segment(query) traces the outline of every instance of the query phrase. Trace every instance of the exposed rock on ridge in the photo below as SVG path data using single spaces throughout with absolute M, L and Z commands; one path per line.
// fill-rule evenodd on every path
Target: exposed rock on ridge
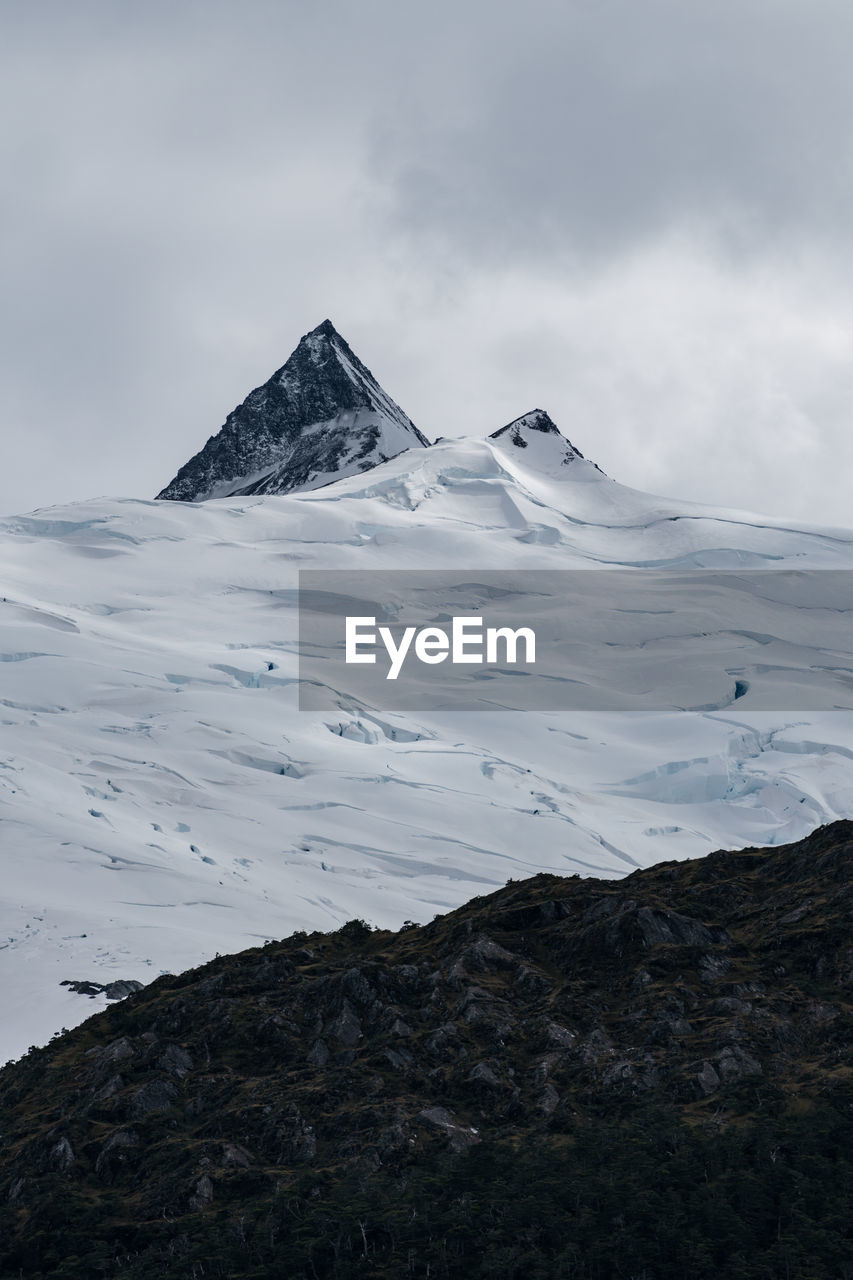
M 339 478 L 369 469 L 410 448 L 427 446 L 429 442 L 379 384 L 328 319 L 303 338 L 287 362 L 231 412 L 220 432 L 208 440 L 203 449 L 185 464 L 157 498 L 196 502 L 215 497 L 256 494 L 278 494 L 316 488 Z
M 489 439 L 521 449 L 529 449 L 535 461 L 557 467 L 571 463 L 577 460 L 584 461 L 584 456 L 561 432 L 545 410 L 533 409 L 489 435 Z

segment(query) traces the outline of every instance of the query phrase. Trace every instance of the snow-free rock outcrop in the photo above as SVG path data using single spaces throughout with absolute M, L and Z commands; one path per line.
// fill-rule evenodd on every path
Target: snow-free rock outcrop
M 255 494 L 281 494 L 297 490 L 315 489 L 339 478 L 363 472 L 411 448 L 426 448 L 428 440 L 388 395 L 328 320 L 303 337 L 288 361 L 230 413 L 224 425 L 157 496 L 161 499 L 198 502 L 209 498 Z

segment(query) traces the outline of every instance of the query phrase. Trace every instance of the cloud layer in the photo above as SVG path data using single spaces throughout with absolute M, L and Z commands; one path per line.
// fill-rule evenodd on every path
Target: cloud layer
M 12 7 L 2 59 L 2 335 L 0 511 L 13 511 L 103 492 L 149 496 L 216 430 L 229 410 L 286 358 L 301 334 L 329 315 L 427 435 L 485 432 L 540 403 L 580 447 L 624 482 L 703 500 L 846 523 L 853 323 L 849 223 L 853 84 L 846 65 L 853 13 L 835 0 L 722 0 L 712 6 L 662 0 L 545 0 L 500 11 L 480 0 L 415 7 L 382 0 L 303 6 L 267 2 L 152 4 L 135 9 L 90 2 Z

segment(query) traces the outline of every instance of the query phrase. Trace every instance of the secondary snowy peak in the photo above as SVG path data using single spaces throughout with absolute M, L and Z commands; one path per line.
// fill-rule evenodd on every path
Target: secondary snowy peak
M 490 438 L 499 438 L 507 434 L 512 443 L 520 447 L 526 447 L 525 434 L 534 431 L 546 434 L 561 434 L 558 428 L 546 411 L 539 409 L 533 409 L 491 434 Z
M 539 409 L 533 409 L 491 434 L 488 439 L 498 441 L 501 445 L 517 449 L 530 449 L 530 454 L 525 460 L 530 464 L 545 468 L 562 466 L 584 458 L 583 454 L 562 434 L 546 411 Z
M 411 448 L 426 448 L 428 440 L 384 390 L 328 320 L 303 337 L 287 362 L 231 412 L 223 426 L 156 497 L 195 503 L 210 498 L 254 494 L 277 494 L 318 488 L 334 480 L 367 470 Z

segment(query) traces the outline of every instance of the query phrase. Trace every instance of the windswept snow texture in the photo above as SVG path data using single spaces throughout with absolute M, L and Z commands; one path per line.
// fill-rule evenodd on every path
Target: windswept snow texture
M 276 494 L 319 488 L 339 478 L 367 470 L 411 448 L 427 447 L 428 441 L 377 382 L 328 320 L 303 337 L 288 361 L 262 386 L 254 390 L 228 417 L 224 426 L 157 496 L 162 499 L 198 502 L 210 498 L 239 495 Z
M 0 932 L 0 1058 L 19 1053 L 102 1006 L 59 985 L 62 979 L 147 979 L 302 928 L 332 928 L 357 915 L 384 926 L 431 919 L 477 894 L 542 870 L 614 877 L 660 860 L 698 856 L 714 848 L 792 841 L 822 822 L 853 814 L 853 752 L 849 714 L 739 714 L 739 704 L 710 713 L 566 713 L 388 714 L 330 686 L 320 712 L 297 711 L 297 570 L 430 568 L 547 569 L 663 566 L 852 568 L 853 534 L 664 500 L 623 488 L 579 456 L 555 467 L 549 449 L 567 453 L 560 434 L 527 430 L 525 447 L 506 437 L 439 442 L 317 491 L 274 497 L 229 498 L 200 505 L 104 499 L 43 511 L 0 523 L 4 572 L 0 620 L 0 806 L 3 839 Z

